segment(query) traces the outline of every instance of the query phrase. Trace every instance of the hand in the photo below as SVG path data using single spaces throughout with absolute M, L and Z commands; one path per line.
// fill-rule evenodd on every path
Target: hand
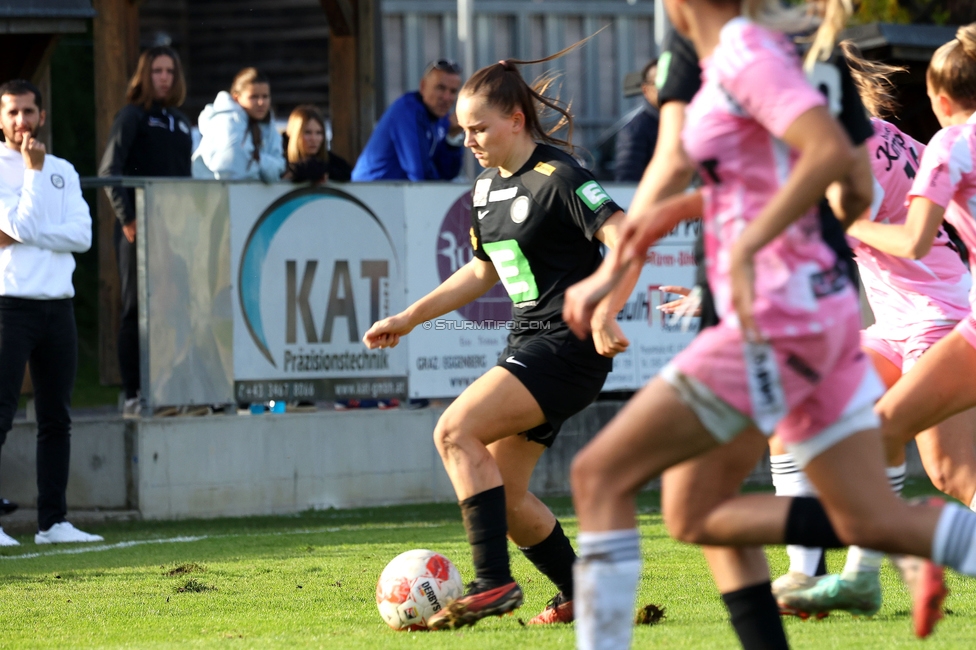
M 624 351 L 628 348 L 629 342 L 619 325 L 615 317 L 609 315 L 605 308 L 606 302 L 603 302 L 594 315 L 591 324 L 596 351 L 603 356 L 611 358 Z
M 0 230 L 0 248 L 4 248 L 13 244 L 19 243 L 19 242 Z
M 25 166 L 29 169 L 37 171 L 42 171 L 46 152 L 45 145 L 31 136 L 25 135 L 22 142 L 21 152 L 24 158 Z
M 763 337 L 755 321 L 753 312 L 755 296 L 755 272 L 753 254 L 737 243 L 732 249 L 730 272 L 732 303 L 739 319 L 741 331 L 745 340 L 749 342 L 763 342 Z
M 398 344 L 401 337 L 411 332 L 414 326 L 402 312 L 395 315 L 376 322 L 369 329 L 363 336 L 363 342 L 368 349 L 394 347 Z
M 575 335 L 583 340 L 591 331 L 593 317 L 598 305 L 613 289 L 621 274 L 620 272 L 614 273 L 605 260 L 597 270 L 587 278 L 573 285 L 567 289 L 564 299 L 563 318 Z
M 677 314 L 681 316 L 688 316 L 692 317 L 701 315 L 701 305 L 700 296 L 693 295 L 693 290 L 683 287 L 668 285 L 663 285 L 658 288 L 663 292 L 680 295 L 681 298 L 663 304 L 657 307 L 658 310 L 668 314 Z
M 122 225 L 122 230 L 123 234 L 127 241 L 131 244 L 135 242 L 136 234 L 136 222 L 137 221 L 133 220 L 128 223 Z

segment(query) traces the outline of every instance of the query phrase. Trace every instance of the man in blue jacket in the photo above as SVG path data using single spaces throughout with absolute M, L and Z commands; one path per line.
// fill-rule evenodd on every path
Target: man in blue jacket
M 636 182 L 640 181 L 646 168 L 650 161 L 656 145 L 660 115 L 658 109 L 657 89 L 655 83 L 657 61 L 655 58 L 642 69 L 642 80 L 641 89 L 646 102 L 630 122 L 617 134 L 616 145 L 614 180 L 620 182 Z
M 461 170 L 464 134 L 452 112 L 461 84 L 461 68 L 456 62 L 441 59 L 428 65 L 419 85 L 419 91 L 404 94 L 390 106 L 379 121 L 352 172 L 352 181 L 406 180 L 417 181 L 450 180 L 456 177 Z

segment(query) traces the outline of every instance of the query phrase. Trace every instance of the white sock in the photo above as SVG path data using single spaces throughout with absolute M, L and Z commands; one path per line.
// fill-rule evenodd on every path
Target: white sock
M 883 558 L 884 558 L 884 553 L 856 546 L 850 546 L 848 552 L 846 562 L 840 577 L 846 580 L 855 580 L 857 573 L 879 573 Z
M 903 462 L 900 466 L 886 467 L 886 474 L 890 485 L 892 489 L 896 494 L 900 495 L 904 487 L 907 471 L 907 464 Z
M 580 532 L 577 537 L 579 556 L 574 566 L 574 606 L 576 637 L 577 650 L 615 650 L 630 648 L 631 642 L 636 591 L 641 569 L 638 533 L 636 529 L 602 532 Z
M 777 496 L 816 496 L 816 491 L 803 471 L 796 464 L 791 453 L 770 456 L 772 480 Z M 788 545 L 785 549 L 790 560 L 789 573 L 798 572 L 808 576 L 815 576 L 824 549 L 807 547 L 796 545 Z
M 845 580 L 854 580 L 857 573 L 879 573 L 884 556 L 884 553 L 851 545 L 841 576 Z M 886 473 L 890 486 L 895 493 L 900 495 L 905 483 L 907 468 L 907 464 L 903 462 L 900 466 L 886 467 Z
M 961 573 L 971 576 L 976 576 L 976 514 L 950 502 L 943 509 L 937 524 L 932 544 L 932 562 L 950 567 Z

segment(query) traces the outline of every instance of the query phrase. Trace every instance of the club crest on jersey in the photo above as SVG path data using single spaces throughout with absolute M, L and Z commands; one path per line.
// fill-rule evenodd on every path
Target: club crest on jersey
M 609 196 L 596 180 L 591 180 L 576 189 L 576 193 L 591 210 L 595 211 L 600 207 L 611 200 Z
M 65 182 L 63 177 L 59 174 L 52 174 L 50 178 L 53 186 L 57 189 L 63 189 Z
M 523 223 L 528 217 L 530 205 L 530 199 L 526 196 L 519 196 L 512 204 L 510 210 L 511 219 L 514 223 L 519 224 Z
M 489 191 L 491 184 L 491 178 L 486 178 L 484 179 L 480 179 L 476 182 L 472 198 L 472 205 L 475 207 L 483 207 L 487 205 Z

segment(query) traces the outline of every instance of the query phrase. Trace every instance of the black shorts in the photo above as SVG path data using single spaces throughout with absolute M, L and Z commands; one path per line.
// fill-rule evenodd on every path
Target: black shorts
M 612 359 L 597 354 L 591 337 L 581 342 L 569 331 L 553 335 L 536 335 L 512 345 L 511 341 L 499 358 L 497 365 L 509 371 L 526 387 L 537 402 L 546 418 L 546 422 L 522 434 L 529 440 L 551 447 L 564 421 L 582 410 L 596 399 L 612 367 Z

